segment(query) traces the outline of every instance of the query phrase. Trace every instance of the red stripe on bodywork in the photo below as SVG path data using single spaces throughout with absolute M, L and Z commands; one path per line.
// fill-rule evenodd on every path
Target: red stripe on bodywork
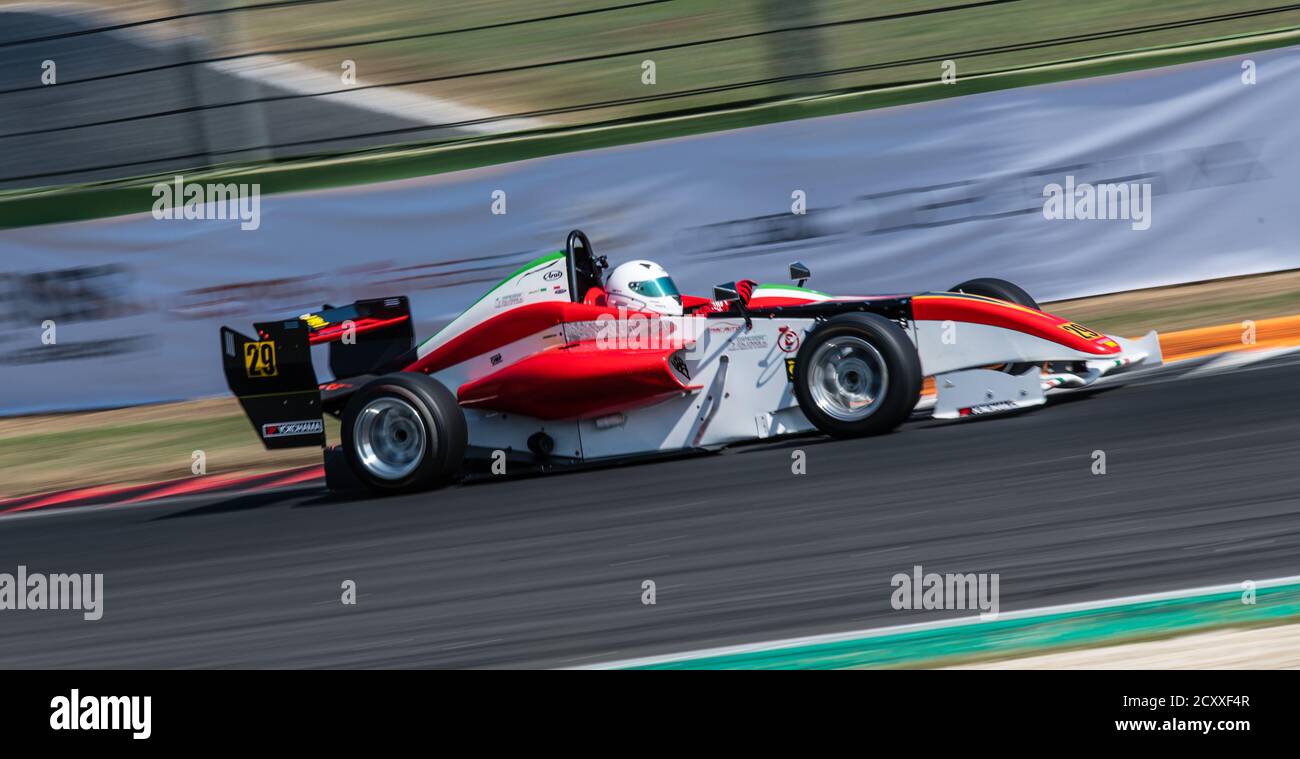
M 815 303 L 825 302 L 811 298 L 807 298 L 783 296 L 765 296 L 752 299 L 746 305 L 753 309 L 783 307 L 807 305 Z
M 618 317 L 620 310 L 609 307 L 558 301 L 546 301 L 516 307 L 477 324 L 408 366 L 405 371 L 435 372 L 563 323 L 593 321 L 602 315 Z
M 669 366 L 668 359 L 677 348 L 649 350 L 621 350 L 597 347 L 592 341 L 547 350 L 526 358 L 485 377 L 467 383 L 459 388 L 458 397 L 462 405 L 520 414 L 541 419 L 586 418 L 647 404 L 691 388 Z
M 1119 353 L 1121 348 L 1105 335 L 1093 340 L 1087 340 L 1060 327 L 1070 324 L 1070 320 L 1018 305 L 990 299 L 952 295 L 919 295 L 912 298 L 913 318 L 919 321 L 948 321 L 974 323 L 1014 330 L 1048 340 L 1078 351 L 1098 355 L 1109 355 Z

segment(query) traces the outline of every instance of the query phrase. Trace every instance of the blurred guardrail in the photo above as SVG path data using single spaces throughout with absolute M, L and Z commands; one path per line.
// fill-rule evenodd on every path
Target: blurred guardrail
M 647 0 L 608 4 L 511 0 L 450 6 L 414 0 L 287 0 L 256 2 L 185 0 L 121 0 L 112 3 L 0 2 L 0 190 L 155 174 L 221 164 L 276 160 L 407 143 L 452 141 L 471 136 L 705 111 L 728 105 L 935 80 L 948 60 L 961 76 L 1166 44 L 1300 25 L 1300 3 L 1192 0 L 1137 5 L 1126 0 L 987 0 L 863 3 L 846 0 L 791 3 L 780 0 Z

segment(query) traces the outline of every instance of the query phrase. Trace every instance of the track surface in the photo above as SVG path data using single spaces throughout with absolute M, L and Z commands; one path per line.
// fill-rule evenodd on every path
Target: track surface
M 852 441 L 788 441 L 724 454 L 605 470 L 460 487 L 439 493 L 369 501 L 345 501 L 304 490 L 0 519 L 0 572 L 104 572 L 104 619 L 84 622 L 79 612 L 0 611 L 0 667 L 361 667 L 566 666 L 791 636 L 924 621 L 963 612 L 893 611 L 889 578 L 920 563 L 928 572 L 1000 572 L 1003 610 L 1300 573 L 1300 364 L 1284 362 L 1227 374 L 1150 381 L 1058 403 L 1028 414 L 966 423 L 913 422 L 892 436 Z M 340 604 L 340 582 L 357 582 L 358 605 Z M 657 605 L 641 605 L 641 583 L 649 578 L 657 583 Z M 807 453 L 807 475 L 791 475 L 791 451 Z M 1092 451 L 1106 452 L 1108 474 L 1092 475 Z

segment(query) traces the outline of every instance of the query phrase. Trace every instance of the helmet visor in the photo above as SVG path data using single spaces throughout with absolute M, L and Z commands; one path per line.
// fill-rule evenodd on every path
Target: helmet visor
M 680 294 L 671 277 L 665 276 L 656 279 L 630 282 L 628 286 L 634 292 L 647 297 L 661 297 L 670 296 L 679 298 Z

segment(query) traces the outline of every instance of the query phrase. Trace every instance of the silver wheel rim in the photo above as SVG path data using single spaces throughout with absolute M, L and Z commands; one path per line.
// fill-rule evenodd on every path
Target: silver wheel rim
M 810 360 L 808 385 L 811 396 L 819 409 L 839 421 L 854 422 L 867 418 L 879 408 L 888 387 L 888 372 L 884 359 L 878 350 L 864 339 L 852 336 L 832 337 L 817 348 Z
M 371 400 L 361 411 L 354 424 L 354 447 L 361 465 L 371 474 L 383 480 L 400 480 L 417 469 L 425 457 L 427 435 L 424 423 L 416 409 L 405 400 L 390 397 Z

